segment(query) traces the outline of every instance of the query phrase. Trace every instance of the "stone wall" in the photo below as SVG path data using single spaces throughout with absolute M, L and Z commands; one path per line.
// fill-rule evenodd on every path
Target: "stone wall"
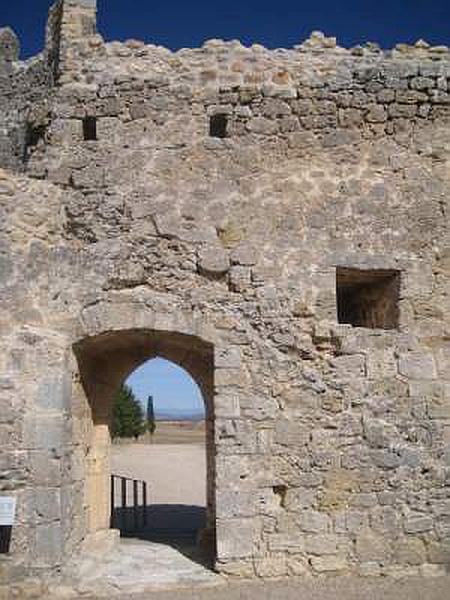
M 347 50 L 318 33 L 292 50 L 274 50 L 211 39 L 202 48 L 173 51 L 135 41 L 106 43 L 93 30 L 94 1 L 59 2 L 59 30 L 57 80 L 45 105 L 48 117 L 42 141 L 27 150 L 26 177 L 2 172 L 0 197 L 5 213 L 1 260 L 3 280 L 1 324 L 5 350 L 2 387 L 9 410 L 0 425 L 7 447 L 4 491 L 18 493 L 20 511 L 11 556 L 2 565 L 4 580 L 23 569 L 56 567 L 80 548 L 89 530 L 85 453 L 96 449 L 92 411 L 73 348 L 112 332 L 124 341 L 127 331 L 188 336 L 214 348 L 214 454 L 217 567 L 224 573 L 264 577 L 336 572 L 366 574 L 444 573 L 450 565 L 450 382 L 449 341 L 450 55 L 446 47 L 430 48 L 423 42 L 385 52 L 372 45 Z M 382 292 L 370 287 L 377 272 L 395 275 L 395 290 L 389 288 L 364 328 L 337 320 L 337 272 L 355 272 L 368 286 L 359 301 L 370 302 Z M 131 365 L 130 347 L 122 341 L 116 365 Z M 38 470 L 46 457 L 55 471 Z M 394 308 L 395 320 L 376 320 Z M 36 507 L 37 489 L 41 503 L 56 512 Z M 148 356 L 158 351 L 149 341 Z
M 47 122 L 47 103 L 50 92 L 52 80 L 52 69 L 45 52 L 24 62 L 19 62 L 19 45 L 15 34 L 8 28 L 2 28 L 0 32 L 0 166 L 16 170 L 23 170 L 28 156 L 28 148 L 37 145 L 40 141 Z

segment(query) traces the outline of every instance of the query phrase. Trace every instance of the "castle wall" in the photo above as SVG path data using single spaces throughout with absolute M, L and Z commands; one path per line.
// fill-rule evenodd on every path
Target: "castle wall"
M 0 30 L 0 166 L 13 170 L 23 170 L 27 157 L 27 148 L 39 143 L 43 129 L 47 122 L 47 112 L 46 107 L 52 83 L 52 69 L 48 62 L 46 55 L 42 54 L 25 62 L 21 62 L 18 55 L 19 49 L 17 40 L 11 30 L 5 28 Z
M 263 577 L 328 573 L 436 575 L 448 571 L 450 535 L 449 239 L 450 61 L 447 49 L 400 46 L 388 54 L 372 46 L 345 51 L 320 34 L 291 50 L 273 50 L 214 40 L 199 48 L 175 52 L 134 41 L 106 43 L 91 30 L 93 5 L 71 3 L 68 12 L 57 86 L 53 88 L 44 142 L 28 150 L 26 179 L 4 174 L 0 189 L 7 214 L 4 303 L 5 372 L 13 387 L 29 381 L 25 404 L 18 406 L 12 391 L 7 393 L 15 417 L 0 425 L 8 440 L 10 455 L 24 460 L 23 478 L 11 477 L 10 489 L 18 493 L 23 511 L 10 563 L 36 564 L 36 554 L 25 554 L 23 539 L 36 535 L 36 552 L 44 555 L 39 526 L 64 535 L 66 555 L 76 552 L 85 537 L 82 452 L 91 435 L 80 426 L 89 416 L 72 347 L 85 338 L 125 329 L 165 331 L 198 337 L 214 347 L 217 567 L 225 573 Z M 62 479 L 52 483 L 52 490 L 76 489 L 58 517 L 38 524 L 24 497 L 46 484 L 30 468 L 33 453 L 53 450 Z M 35 396 L 51 365 L 69 385 L 57 390 L 50 408 Z M 366 327 L 338 321 L 338 302 L 351 296 Z M 26 427 L 31 418 L 35 431 L 62 431 L 59 439 L 46 448 Z M 18 363 L 14 356 L 33 357 L 42 337 L 59 350 L 42 350 L 43 362 Z M 64 559 L 50 554 L 45 565 L 51 567 Z M 87 10 L 88 28 L 78 27 Z

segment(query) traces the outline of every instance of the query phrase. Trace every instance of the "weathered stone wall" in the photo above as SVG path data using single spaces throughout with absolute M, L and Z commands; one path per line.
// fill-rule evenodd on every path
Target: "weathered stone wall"
M 199 48 L 174 52 L 135 41 L 106 43 L 93 32 L 94 1 L 59 3 L 62 37 L 59 43 L 58 79 L 49 98 L 47 127 L 41 143 L 28 150 L 27 179 L 4 173 L 0 185 L 4 218 L 2 317 L 4 360 L 2 387 L 9 410 L 1 416 L 0 430 L 7 443 L 5 489 L 18 493 L 20 517 L 4 579 L 22 567 L 55 567 L 79 549 L 89 530 L 85 454 L 96 449 L 94 413 L 73 348 L 114 331 L 119 345 L 112 365 L 133 364 L 125 332 L 138 331 L 149 336 L 147 357 L 155 353 L 151 335 L 181 335 L 214 348 L 214 372 L 215 462 L 217 565 L 225 573 L 265 576 L 333 572 L 369 574 L 436 573 L 448 571 L 450 560 L 450 351 L 449 338 L 450 54 L 445 48 L 405 47 L 385 53 L 373 46 L 345 51 L 318 33 L 293 50 L 273 50 L 214 40 Z M 397 317 L 394 329 L 375 329 L 337 323 L 336 268 L 396 272 L 399 278 Z M 225 115 L 226 137 L 211 137 L 210 117 Z M 187 362 L 172 348 L 167 358 Z
M 28 154 L 27 146 L 38 144 L 47 124 L 47 102 L 50 92 L 53 76 L 53 68 L 48 59 L 48 54 L 45 52 L 24 62 L 19 61 L 19 45 L 15 34 L 8 28 L 2 28 L 0 32 L 0 167 L 16 170 L 23 170 Z

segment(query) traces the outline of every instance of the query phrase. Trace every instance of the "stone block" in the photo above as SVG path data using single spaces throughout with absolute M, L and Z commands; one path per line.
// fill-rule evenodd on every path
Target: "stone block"
M 230 262 L 228 254 L 223 248 L 222 246 L 216 245 L 210 245 L 202 248 L 198 253 L 198 266 L 199 272 L 211 277 L 221 277 L 230 269 Z
M 374 419 L 368 418 L 363 420 L 364 436 L 371 448 L 385 448 L 390 446 L 390 444 L 397 442 L 399 438 L 398 432 L 395 426 L 380 419 Z
M 244 374 L 242 370 L 238 368 L 221 368 L 216 370 L 215 374 L 214 381 L 216 387 L 226 387 L 230 386 L 237 387 L 243 387 L 245 382 L 244 378 L 245 378 Z
M 439 541 L 432 541 L 427 545 L 428 555 L 428 559 L 430 563 L 448 565 L 450 564 L 450 539 Z
M 43 374 L 38 384 L 36 394 L 36 401 L 37 405 L 44 409 L 59 411 L 65 411 L 69 409 L 71 401 L 71 381 L 69 376 L 65 372 L 57 371 Z
M 448 380 L 450 379 L 450 344 L 446 343 L 444 346 L 437 351 L 436 356 L 437 369 L 441 378 Z
M 0 63 L 2 59 L 7 62 L 14 62 L 19 60 L 20 50 L 20 46 L 19 41 L 16 35 L 12 29 L 8 27 L 3 27 L 5 28 L 0 28 Z
M 231 560 L 227 560 L 226 562 L 217 561 L 215 566 L 218 572 L 233 577 L 237 577 L 247 579 L 254 577 L 255 571 L 253 561 L 247 560 L 239 560 L 235 561 Z
M 291 446 L 295 447 L 300 446 L 305 446 L 310 440 L 310 429 L 296 421 L 292 421 L 287 419 L 281 419 L 276 422 L 275 431 L 275 442 L 284 446 Z
M 26 491 L 23 495 L 23 506 L 21 509 L 23 512 L 25 520 L 31 523 L 47 523 L 61 519 L 61 493 L 59 488 L 34 488 Z
M 372 459 L 376 466 L 385 469 L 394 469 L 398 467 L 402 462 L 401 458 L 399 454 L 393 450 L 389 449 L 385 450 L 373 450 L 371 453 Z
M 393 561 L 402 565 L 420 565 L 426 562 L 426 550 L 424 542 L 422 540 L 413 538 L 412 539 L 404 538 L 395 542 L 393 549 Z
M 60 458 L 55 458 L 50 450 L 40 450 L 38 451 L 31 451 L 29 454 L 30 458 L 31 476 L 31 480 L 34 485 L 47 486 L 57 486 L 61 484 L 62 478 L 62 466 Z
M 311 565 L 314 570 L 319 573 L 330 572 L 337 572 L 344 571 L 348 569 L 348 565 L 347 561 L 343 558 L 334 556 L 328 556 L 324 557 L 311 557 Z
M 431 419 L 450 419 L 450 384 L 446 384 L 444 387 L 449 390 L 446 393 L 446 390 L 442 397 L 435 397 L 431 399 L 427 402 L 428 414 Z
M 437 375 L 435 362 L 432 354 L 428 353 L 414 352 L 400 355 L 399 360 L 399 373 L 404 376 L 411 379 L 425 380 L 436 379 Z
M 263 135 L 272 135 L 278 132 L 278 126 L 276 121 L 263 117 L 255 117 L 247 122 L 247 128 L 250 132 Z
M 275 399 L 270 396 L 261 396 L 243 395 L 240 403 L 242 412 L 245 416 L 257 421 L 274 420 L 277 414 L 277 405 Z
M 35 565 L 39 567 L 53 567 L 62 563 L 64 552 L 64 544 L 60 522 L 55 523 L 37 526 L 36 531 L 35 545 L 33 551 Z
M 321 534 L 319 535 L 307 535 L 305 541 L 305 551 L 309 554 L 321 556 L 324 555 L 336 555 L 343 546 L 343 537 L 333 534 Z
M 24 417 L 23 434 L 27 447 L 32 450 L 48 450 L 52 451 L 54 457 L 61 455 L 65 446 L 69 441 L 70 437 L 69 422 L 67 419 L 60 416 L 46 416 L 42 414 L 31 414 Z
M 285 503 L 285 507 L 289 510 L 296 511 L 311 508 L 315 502 L 317 497 L 317 493 L 315 490 L 298 488 L 300 489 L 288 489 L 286 494 Z
M 250 245 L 242 243 L 234 249 L 231 253 L 231 260 L 232 264 L 236 264 L 244 266 L 252 266 L 256 264 L 257 260 L 257 253 L 256 248 Z
M 88 8 L 95 9 L 97 5 L 97 0 L 63 0 L 63 3 L 65 6 L 74 7 Z
M 251 269 L 248 267 L 237 265 L 233 265 L 230 270 L 229 279 L 230 289 L 235 292 L 242 292 L 250 286 L 251 282 Z
M 380 506 L 372 509 L 370 513 L 370 524 L 374 532 L 385 534 L 388 537 L 395 537 L 401 529 L 401 517 L 397 510 L 389 506 Z
M 215 349 L 214 364 L 216 368 L 223 368 L 240 369 L 241 365 L 241 349 L 237 346 L 230 346 L 226 347 L 216 347 Z
M 450 499 L 447 500 L 433 501 L 433 512 L 440 517 L 450 517 Z
M 268 578 L 281 577 L 286 576 L 288 571 L 287 562 L 286 558 L 265 558 L 255 560 L 254 564 L 256 573 L 258 577 L 264 578 Z
M 237 394 L 229 393 L 219 393 L 215 395 L 214 400 L 215 416 L 222 418 L 239 418 L 241 414 L 240 407 L 239 397 Z
M 277 553 L 284 552 L 290 554 L 299 554 L 305 551 L 305 546 L 304 537 L 299 533 L 291 532 L 293 533 L 281 533 L 271 534 L 268 538 L 268 545 L 269 551 Z
M 366 370 L 365 357 L 362 355 L 358 355 L 348 355 L 340 356 L 336 357 L 331 360 L 331 365 L 341 374 L 345 376 L 352 377 L 364 377 L 366 374 Z
M 388 349 L 384 349 L 378 350 L 374 349 L 367 355 L 366 359 L 367 377 L 370 379 L 384 379 L 394 377 L 397 375 L 397 366 L 393 351 Z
M 362 532 L 356 536 L 356 555 L 359 560 L 363 562 L 385 562 L 389 559 L 390 551 L 388 541 L 382 536 L 378 536 L 368 531 L 369 532 Z
M 331 520 L 329 516 L 325 513 L 317 511 L 312 510 L 308 510 L 301 513 L 298 520 L 299 525 L 302 531 L 309 533 L 324 533 L 328 532 L 331 528 Z
M 256 516 L 257 512 L 257 498 L 255 493 L 242 490 L 223 490 L 221 489 L 216 491 L 216 510 L 221 518 L 252 517 Z
M 216 524 L 217 538 L 217 554 L 218 560 L 238 559 L 254 557 L 258 556 L 260 546 L 261 526 L 258 520 L 252 519 L 219 519 Z
M 366 512 L 355 510 L 345 510 L 334 515 L 334 529 L 336 533 L 347 533 L 354 534 L 362 531 L 368 528 L 369 518 Z
M 405 522 L 404 528 L 406 532 L 411 534 L 424 533 L 432 530 L 434 526 L 433 518 L 429 516 L 423 515 L 418 515 L 414 516 L 409 516 Z

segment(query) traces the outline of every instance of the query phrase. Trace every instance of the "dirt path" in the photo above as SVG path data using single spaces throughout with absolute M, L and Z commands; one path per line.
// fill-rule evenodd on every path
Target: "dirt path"
M 189 588 L 164 591 L 154 590 L 150 592 L 136 595 L 127 593 L 116 597 L 125 600 L 184 600 L 449 600 L 450 576 L 443 577 L 415 578 L 404 578 L 400 579 L 384 578 L 373 579 L 352 577 L 330 577 L 319 579 L 292 579 L 288 581 L 276 581 L 234 582 L 205 587 L 194 584 Z M 92 596 L 83 600 L 99 600 L 102 596 Z
M 132 444 L 128 445 L 113 445 L 111 465 L 114 474 L 147 481 L 150 489 L 149 500 L 150 504 L 179 504 L 199 506 L 206 506 L 206 459 L 204 446 L 197 444 Z

